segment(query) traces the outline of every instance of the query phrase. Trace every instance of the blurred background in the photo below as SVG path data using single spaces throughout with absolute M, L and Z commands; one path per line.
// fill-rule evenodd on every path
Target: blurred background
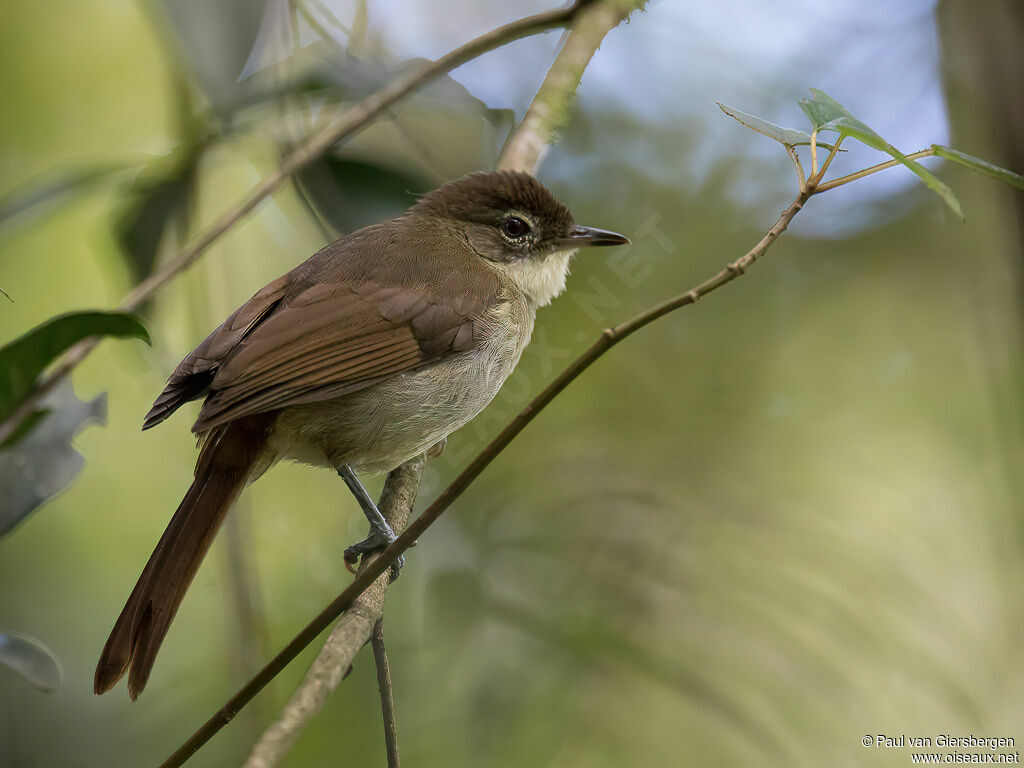
M 385 607 L 402 754 L 408 766 L 909 765 L 911 750 L 864 749 L 864 734 L 1012 736 L 1024 744 L 1024 528 L 1021 196 L 989 179 L 928 161 L 959 194 L 968 218 L 963 225 L 903 168 L 813 198 L 790 231 L 744 279 L 629 339 L 584 375 L 514 442 L 415 548 Z M 399 212 L 440 182 L 491 166 L 559 49 L 560 31 L 519 41 L 453 71 L 286 185 L 145 308 L 154 346 L 108 341 L 74 373 L 74 393 L 88 404 L 107 391 L 107 423 L 82 429 L 73 443 L 86 464 L 69 488 L 0 540 L 0 627 L 42 639 L 63 663 L 64 686 L 47 696 L 0 667 L 0 766 L 157 765 L 347 583 L 341 550 L 365 534 L 362 514 L 334 475 L 282 464 L 244 494 L 186 598 L 143 697 L 132 706 L 122 687 L 99 699 L 92 694 L 92 668 L 111 625 L 192 475 L 191 407 L 159 429 L 141 434 L 140 421 L 175 363 L 249 295 L 341 233 Z M 782 148 L 722 115 L 715 100 L 800 130 L 807 125 L 795 102 L 819 86 L 907 153 L 939 141 L 1024 172 L 1024 7 L 1016 0 L 864 0 L 860 3 L 661 0 L 610 34 L 583 79 L 572 120 L 538 172 L 581 222 L 630 234 L 633 248 L 579 259 L 567 295 L 540 314 L 534 343 L 498 399 L 428 467 L 421 509 L 508 419 L 602 329 L 702 280 L 753 245 L 795 193 L 792 167 Z M 549 4 L 459 0 L 438 7 L 409 0 L 9 0 L 0 29 L 0 289 L 0 344 L 65 310 L 114 307 L 127 290 L 272 169 L 287 148 L 419 57 L 433 58 L 488 29 Z M 385 763 L 372 658 L 366 653 L 284 763 L 287 767 Z M 237 765 L 304 673 L 317 643 L 189 764 Z M 851 141 L 837 174 L 886 159 Z M 54 449 L 53 462 L 76 462 L 67 447 Z

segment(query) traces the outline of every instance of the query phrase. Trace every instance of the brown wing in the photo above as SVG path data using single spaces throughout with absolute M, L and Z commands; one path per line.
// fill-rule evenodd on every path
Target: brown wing
M 169 378 L 165 387 L 144 419 L 143 430 L 153 427 L 165 420 L 184 403 L 205 395 L 222 359 L 250 333 L 260 321 L 273 311 L 286 294 L 289 286 L 289 275 L 285 275 L 264 287 L 227 319 L 187 356 L 179 364 Z
M 271 411 L 291 405 L 330 399 L 362 388 L 382 378 L 423 365 L 453 353 L 472 349 L 481 339 L 480 316 L 490 304 L 499 301 L 500 282 L 493 271 L 468 258 L 445 280 L 430 279 L 431 254 L 411 254 L 402 242 L 385 241 L 384 247 L 363 236 L 336 242 L 292 272 L 262 289 L 181 362 L 145 420 L 144 429 L 157 424 L 188 400 L 208 395 L 193 430 L 199 433 L 249 414 Z

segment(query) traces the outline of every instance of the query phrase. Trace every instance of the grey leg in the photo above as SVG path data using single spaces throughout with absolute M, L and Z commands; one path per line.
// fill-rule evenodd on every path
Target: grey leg
M 398 538 L 393 530 L 384 518 L 367 492 L 352 470 L 347 464 L 338 469 L 339 474 L 355 497 L 370 525 L 370 533 L 365 539 L 350 546 L 344 552 L 344 559 L 347 567 L 352 571 L 360 556 L 385 548 Z M 404 557 L 400 556 L 396 562 L 392 564 L 392 580 L 396 579 L 400 569 L 404 563 Z

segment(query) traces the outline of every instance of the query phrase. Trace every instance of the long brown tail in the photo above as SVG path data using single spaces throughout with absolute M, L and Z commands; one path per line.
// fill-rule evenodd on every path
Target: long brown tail
M 97 694 L 106 693 L 128 671 L 128 693 L 134 701 L 145 687 L 157 653 L 184 596 L 228 511 L 244 486 L 255 462 L 264 449 L 274 418 L 274 414 L 259 414 L 216 428 L 204 440 L 196 468 L 194 481 L 178 507 L 145 567 L 114 626 L 101 654 L 95 673 L 94 689 Z

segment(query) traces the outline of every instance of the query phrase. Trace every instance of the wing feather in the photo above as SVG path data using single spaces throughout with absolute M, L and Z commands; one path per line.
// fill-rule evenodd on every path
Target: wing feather
M 335 242 L 252 297 L 179 364 L 146 419 L 146 428 L 162 421 L 186 401 L 207 395 L 193 430 L 200 433 L 248 415 L 342 396 L 385 378 L 473 348 L 487 333 L 481 316 L 493 305 L 506 300 L 496 271 L 482 264 L 478 256 L 448 254 L 453 269 L 443 282 L 434 279 L 434 256 L 415 250 L 423 244 L 401 240 L 372 227 Z

